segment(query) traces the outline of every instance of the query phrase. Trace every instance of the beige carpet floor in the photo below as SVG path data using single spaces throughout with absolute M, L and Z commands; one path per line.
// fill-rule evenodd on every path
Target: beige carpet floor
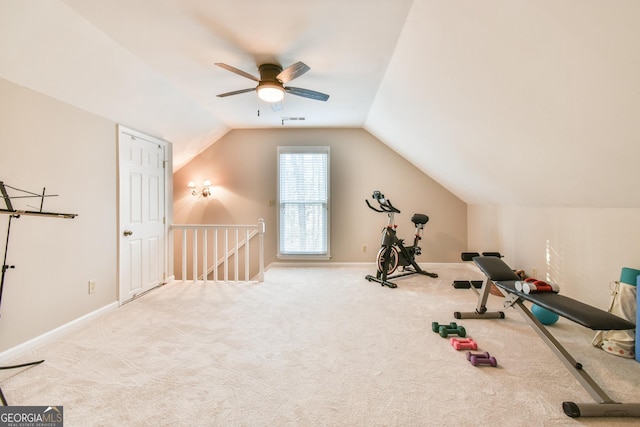
M 498 368 L 474 367 L 444 339 L 431 331 L 431 321 L 454 322 L 453 312 L 473 310 L 477 300 L 472 290 L 456 290 L 450 285 L 454 279 L 475 279 L 479 276 L 463 263 L 428 266 L 441 277 L 414 276 L 398 281 L 398 289 L 389 289 L 363 279 L 372 269 L 363 267 L 307 268 L 270 268 L 262 284 L 207 283 L 169 284 L 13 361 L 18 363 L 44 357 L 45 363 L 31 368 L 0 372 L 0 384 L 11 405 L 64 405 L 65 426 L 451 426 L 466 425 L 499 426 L 594 426 L 639 425 L 640 419 L 570 419 L 561 410 L 562 401 L 594 402 L 527 324 L 512 308 L 504 320 L 458 320 L 478 343 L 481 351 L 488 351 L 498 359 Z M 594 333 L 563 319 L 551 328 L 554 334 L 615 400 L 640 403 L 640 363 L 611 355 L 589 345 Z M 502 308 L 502 298 L 490 297 L 490 307 Z

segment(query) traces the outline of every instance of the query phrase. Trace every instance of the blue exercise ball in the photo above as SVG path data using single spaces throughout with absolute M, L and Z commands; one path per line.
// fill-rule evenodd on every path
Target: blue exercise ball
M 547 325 L 551 325 L 555 323 L 559 320 L 559 315 L 548 310 L 533 303 L 531 311 L 534 315 L 542 324 Z

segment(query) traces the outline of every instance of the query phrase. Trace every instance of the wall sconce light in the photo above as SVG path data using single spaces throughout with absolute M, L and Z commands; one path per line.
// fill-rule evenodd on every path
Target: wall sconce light
M 190 181 L 188 184 L 188 188 L 191 189 L 191 193 L 193 196 L 200 197 L 205 197 L 205 198 L 209 197 L 212 193 L 211 188 L 211 184 L 210 180 L 205 180 L 203 183 L 203 187 L 200 189 L 198 189 L 195 183 L 196 182 Z

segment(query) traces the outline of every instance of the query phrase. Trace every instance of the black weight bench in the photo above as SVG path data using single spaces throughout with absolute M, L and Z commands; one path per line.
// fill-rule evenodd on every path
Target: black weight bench
M 475 312 L 454 312 L 455 319 L 472 318 L 486 318 L 493 319 L 505 317 L 503 312 L 488 312 L 486 306 L 490 288 L 493 282 L 505 297 L 504 306 L 516 309 L 563 363 L 580 383 L 598 403 L 579 404 L 572 402 L 563 402 L 563 411 L 570 417 L 640 417 L 640 403 L 621 403 L 613 401 L 584 370 L 582 364 L 578 363 L 523 303 L 528 301 L 590 329 L 595 330 L 627 330 L 636 328 L 633 323 L 607 312 L 565 296 L 551 292 L 526 294 L 516 290 L 515 283 L 519 278 L 511 268 L 499 258 L 495 257 L 480 256 L 472 258 L 474 262 L 487 277 L 481 287 Z

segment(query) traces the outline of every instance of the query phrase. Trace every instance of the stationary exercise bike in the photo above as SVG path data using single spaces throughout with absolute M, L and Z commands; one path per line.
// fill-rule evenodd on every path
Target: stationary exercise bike
M 365 276 L 368 281 L 374 281 L 394 289 L 398 286 L 390 280 L 414 274 L 422 274 L 435 278 L 439 276 L 435 273 L 431 273 L 424 270 L 415 262 L 415 257 L 421 254 L 421 248 L 417 245 L 421 239 L 424 226 L 429 220 L 427 215 L 416 213 L 411 219 L 415 226 L 415 234 L 412 246 L 404 247 L 404 240 L 397 237 L 396 230 L 397 226 L 394 220 L 394 215 L 401 212 L 379 191 L 374 191 L 372 197 L 378 204 L 378 208 L 371 205 L 368 200 L 365 200 L 367 206 L 375 212 L 386 213 L 388 217 L 388 222 L 382 233 L 382 243 L 377 255 L 377 269 L 376 276 L 369 275 Z M 398 266 L 402 267 L 402 272 L 392 276 Z

